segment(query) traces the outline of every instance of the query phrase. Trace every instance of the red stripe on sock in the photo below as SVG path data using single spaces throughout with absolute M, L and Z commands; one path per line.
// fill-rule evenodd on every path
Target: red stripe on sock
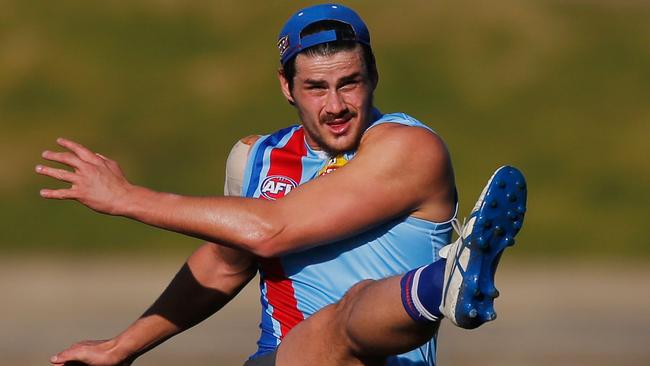
M 412 296 L 412 287 L 414 276 L 414 271 L 409 272 L 405 275 L 407 276 L 405 285 L 403 289 L 401 289 L 405 292 L 406 302 L 406 306 L 408 306 L 408 310 L 409 310 L 414 314 L 419 314 L 419 312 L 415 306 L 413 302 Z

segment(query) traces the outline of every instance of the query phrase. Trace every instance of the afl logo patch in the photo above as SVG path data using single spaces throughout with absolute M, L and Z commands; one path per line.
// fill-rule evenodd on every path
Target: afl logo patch
M 283 197 L 289 193 L 293 189 L 297 187 L 297 183 L 293 180 L 287 177 L 274 175 L 275 176 L 270 176 L 264 179 L 261 186 L 261 195 L 265 198 L 271 200 L 275 200 Z

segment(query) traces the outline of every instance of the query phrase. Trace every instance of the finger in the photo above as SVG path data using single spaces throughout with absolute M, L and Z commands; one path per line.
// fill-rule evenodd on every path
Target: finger
M 107 167 L 114 173 L 119 175 L 123 175 L 123 173 L 119 165 L 116 161 L 109 158 L 99 153 L 94 153 L 105 162 Z
M 66 148 L 72 151 L 83 160 L 87 162 L 93 162 L 95 163 L 101 160 L 97 155 L 90 150 L 84 146 L 80 144 L 70 140 L 63 138 L 58 138 L 57 143 L 61 146 Z
M 103 160 L 108 168 L 114 173 L 122 174 L 121 173 L 121 172 L 115 161 L 99 153 L 95 153 L 95 155 L 96 155 Z
M 78 345 L 76 344 L 50 357 L 50 362 L 54 364 L 60 364 L 69 365 L 76 361 L 82 361 L 84 355 L 83 348 L 78 347 Z
M 57 354 L 50 357 L 49 362 L 55 365 L 65 365 L 69 360 L 69 358 L 65 357 L 65 351 L 62 352 Z
M 112 172 L 118 175 L 123 176 L 124 174 L 121 168 L 117 162 L 100 154 L 97 155 L 104 159 L 107 166 Z
M 57 366 L 61 365 L 65 365 L 66 361 L 61 357 L 59 355 L 55 355 L 50 357 L 49 362 L 54 365 Z
M 77 175 L 69 171 L 62 169 L 58 169 L 40 165 L 37 165 L 35 169 L 37 173 L 43 175 L 51 177 L 55 179 L 71 183 L 76 183 L 78 179 Z
M 61 152 L 43 151 L 42 156 L 45 160 L 53 161 L 67 165 L 74 168 L 78 169 L 84 163 L 77 156 L 71 153 L 67 152 Z
M 74 191 L 71 189 L 58 189 L 54 190 L 50 189 L 41 189 L 39 193 L 41 197 L 49 199 L 73 199 L 77 198 Z
M 65 357 L 58 355 L 56 355 L 51 357 L 49 361 L 55 366 L 86 366 L 89 365 L 85 362 L 81 361 L 76 357 Z

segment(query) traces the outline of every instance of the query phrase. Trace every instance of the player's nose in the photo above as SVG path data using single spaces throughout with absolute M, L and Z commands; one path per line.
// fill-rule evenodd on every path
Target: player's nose
M 328 114 L 337 116 L 343 114 L 347 109 L 346 105 L 341 95 L 335 91 L 329 91 L 326 102 L 325 110 Z

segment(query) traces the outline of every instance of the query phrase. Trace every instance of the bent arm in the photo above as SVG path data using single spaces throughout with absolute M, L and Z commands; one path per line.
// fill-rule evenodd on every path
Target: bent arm
M 139 356 L 173 336 L 199 323 L 213 314 L 227 304 L 255 275 L 256 267 L 254 260 L 249 253 L 211 243 L 205 243 L 192 254 L 157 300 L 147 309 L 143 315 L 117 336 L 105 341 L 88 341 L 80 342 L 52 357 L 51 362 L 59 366 L 71 361 L 80 361 L 89 365 L 127 365 Z M 249 146 L 238 142 L 229 155 L 226 174 L 235 184 L 226 184 L 223 191 L 227 195 L 241 195 L 241 190 L 236 183 L 241 181 L 241 165 Z
M 255 267 L 252 256 L 245 252 L 211 243 L 206 243 L 195 251 L 179 271 L 163 293 L 141 317 L 114 340 L 132 357 L 136 357 L 176 334 L 199 323 L 213 314 L 228 303 L 250 280 L 255 274 Z M 236 143 L 229 154 L 226 165 L 226 179 L 224 185 L 224 196 L 240 196 L 245 165 L 250 146 L 254 141 L 254 137 L 250 136 Z
M 122 333 L 116 337 L 116 347 L 122 347 L 129 355 L 138 356 L 173 336 L 201 322 L 225 306 L 255 275 L 255 267 L 250 257 L 236 250 L 209 243 L 206 243 L 193 253 L 160 296 L 145 313 Z
M 190 197 L 158 192 L 122 182 L 122 178 L 116 178 L 118 197 L 107 206 L 95 205 L 94 200 L 103 199 L 104 193 L 97 194 L 90 199 L 80 199 L 74 189 L 58 191 L 45 191 L 41 194 L 47 198 L 75 199 L 101 212 L 125 216 L 155 226 L 245 250 L 259 256 L 276 256 L 345 238 L 402 215 L 416 213 L 439 196 L 441 205 L 446 205 L 453 200 L 453 174 L 446 148 L 438 136 L 424 129 L 387 124 L 373 128 L 365 135 L 355 159 L 332 174 L 320 177 L 293 190 L 288 196 L 276 201 L 270 201 L 228 197 Z M 106 169 L 119 170 L 114 162 L 100 163 L 90 151 L 67 141 L 64 146 L 70 148 L 83 160 L 84 156 L 94 161 L 79 163 L 77 170 L 91 169 L 86 166 L 106 165 Z M 79 181 L 74 176 L 65 181 Z

